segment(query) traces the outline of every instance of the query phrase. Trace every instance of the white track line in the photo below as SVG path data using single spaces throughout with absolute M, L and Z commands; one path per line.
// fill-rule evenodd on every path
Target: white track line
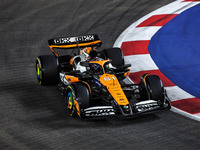
M 130 67 L 130 72 L 136 72 L 150 70 L 158 70 L 158 68 L 154 62 L 149 54 L 144 54 L 146 55 L 135 55 L 125 56 L 125 64 L 135 64 Z
M 136 28 L 131 32 L 127 33 L 123 40 L 123 42 L 130 41 L 139 41 L 146 40 L 150 40 L 152 37 L 161 27 L 139 27 L 141 28 Z
M 167 91 L 168 96 L 172 102 L 173 101 L 184 99 L 193 98 L 195 97 L 190 94 L 186 92 L 177 86 L 173 86 L 171 87 L 165 87 L 165 88 Z

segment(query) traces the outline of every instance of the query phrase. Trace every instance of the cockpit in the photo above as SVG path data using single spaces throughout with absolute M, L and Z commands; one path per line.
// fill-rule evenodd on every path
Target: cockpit
M 105 73 L 113 73 L 111 68 L 112 64 L 111 66 L 111 61 L 109 60 L 103 60 L 99 61 L 91 61 L 89 62 L 89 66 L 85 69 L 90 70 L 94 73 L 94 74 L 101 75 Z

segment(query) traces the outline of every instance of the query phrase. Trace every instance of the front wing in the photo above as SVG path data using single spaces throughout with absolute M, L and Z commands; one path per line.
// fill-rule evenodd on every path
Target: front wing
M 140 102 L 139 102 L 128 108 L 131 109 L 127 115 L 127 113 L 123 113 L 122 109 L 121 112 L 122 110 L 121 114 L 119 114 L 114 106 L 100 106 L 90 107 L 86 109 L 82 112 L 83 116 L 88 117 L 104 117 L 111 116 L 115 117 L 116 116 L 127 117 L 134 116 L 140 114 L 149 112 L 157 110 L 163 110 L 161 109 L 171 108 L 170 103 L 167 103 L 163 105 L 159 105 L 157 101 L 153 100 L 148 100 Z

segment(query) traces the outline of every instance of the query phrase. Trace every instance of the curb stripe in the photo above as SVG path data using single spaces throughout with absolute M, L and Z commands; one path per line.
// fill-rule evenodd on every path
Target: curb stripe
M 179 14 L 165 14 L 163 15 L 154 15 L 149 18 L 141 23 L 142 24 L 140 24 L 136 27 L 140 27 L 153 26 L 163 26 L 172 19 L 178 15 Z
M 145 71 L 141 71 L 132 73 L 131 72 L 129 76 L 134 83 L 138 84 L 140 80 L 140 78 L 143 74 L 148 73 L 150 75 L 158 75 L 161 79 L 163 83 L 164 87 L 176 86 L 175 85 L 175 84 L 170 81 L 160 70 L 147 70 Z
M 183 90 L 177 86 L 173 86 L 171 87 L 165 87 L 166 90 L 169 98 L 170 98 L 171 101 L 175 101 L 183 99 L 186 99 L 195 98 L 195 97 Z
M 199 110 L 200 106 L 200 99 L 196 98 L 192 98 L 188 99 L 184 99 L 171 102 L 171 104 L 175 107 L 184 111 L 191 114 L 196 114 L 200 113 L 200 108 Z
M 123 42 L 132 41 L 139 41 L 150 40 L 152 37 L 161 27 L 141 27 L 139 28 L 134 28 L 134 30 L 130 32 L 125 36 L 127 37 L 124 37 Z
M 133 72 L 143 71 L 150 70 L 158 70 L 158 68 L 154 62 L 153 61 L 150 55 L 148 54 L 144 55 L 132 55 L 126 56 L 124 57 L 126 65 L 127 64 L 132 64 L 131 68 L 130 66 L 130 70 L 131 74 Z
M 142 41 L 135 41 L 123 42 L 121 48 L 123 52 L 124 57 L 125 56 L 132 55 L 145 54 L 149 54 L 148 47 L 150 40 L 146 40 Z

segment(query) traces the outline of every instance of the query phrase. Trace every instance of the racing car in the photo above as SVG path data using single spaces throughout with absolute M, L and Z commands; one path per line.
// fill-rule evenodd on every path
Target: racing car
M 141 76 L 139 84 L 135 84 L 131 82 L 128 76 L 130 73 L 130 64 L 125 64 L 123 53 L 120 48 L 110 48 L 99 51 L 97 50 L 102 44 L 100 37 L 96 34 L 63 38 L 57 38 L 48 40 L 49 47 L 53 54 L 54 55 L 43 55 L 38 57 L 36 61 L 36 70 L 38 83 L 45 86 L 47 85 L 56 84 L 61 93 L 64 97 L 66 103 L 66 107 L 71 117 L 72 116 L 78 116 L 79 118 L 96 117 L 105 117 L 110 116 L 129 117 L 157 110 L 167 109 L 171 109 L 170 101 L 163 86 L 162 82 L 157 75 L 149 75 L 146 73 Z

